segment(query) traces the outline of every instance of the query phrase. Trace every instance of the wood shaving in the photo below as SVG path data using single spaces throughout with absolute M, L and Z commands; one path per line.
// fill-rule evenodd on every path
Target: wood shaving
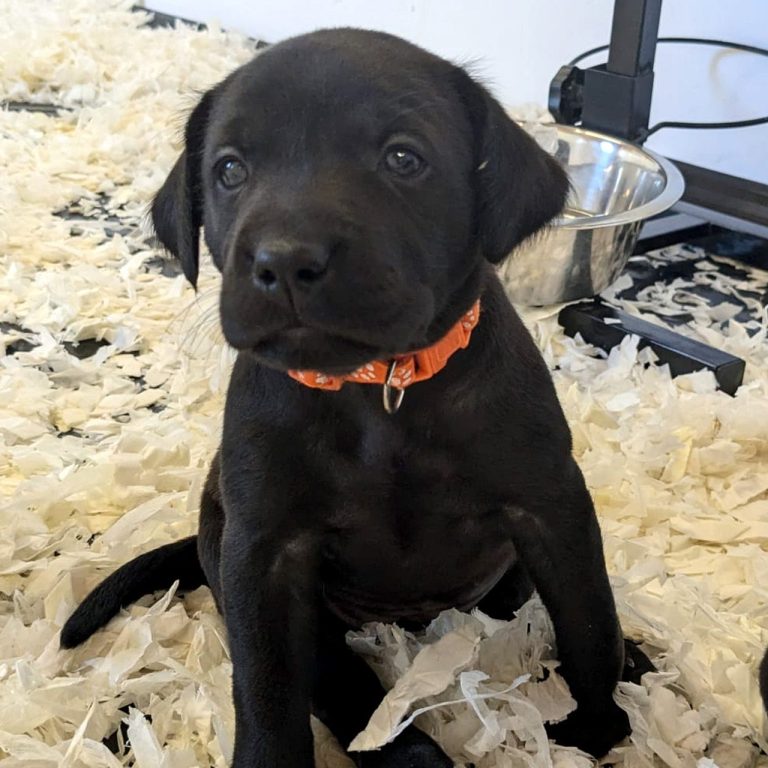
M 183 116 L 200 92 L 253 55 L 253 42 L 217 29 L 150 29 L 127 1 L 75 0 L 28 3 L 0 0 L 0 82 L 5 99 L 55 105 L 57 112 L 0 110 L 0 332 L 0 554 L 0 768 L 162 767 L 225 766 L 232 752 L 231 670 L 224 627 L 208 590 L 143 598 L 76 651 L 58 651 L 58 631 L 79 600 L 113 568 L 141 552 L 194 531 L 204 472 L 219 439 L 224 390 L 232 361 L 216 327 L 216 274 L 206 261 L 197 297 L 147 237 L 145 207 L 178 154 Z M 652 656 L 660 671 L 616 693 L 633 722 L 633 736 L 610 757 L 625 768 L 766 765 L 764 723 L 754 672 L 768 637 L 768 478 L 768 354 L 766 313 L 748 328 L 735 321 L 733 307 L 693 305 L 687 333 L 747 359 L 746 380 L 734 399 L 716 391 L 713 376 L 704 372 L 674 379 L 630 338 L 607 355 L 562 334 L 554 308 L 525 310 L 524 316 L 551 369 L 574 435 L 574 450 L 596 500 L 622 625 Z M 387 728 L 423 709 L 418 719 L 461 765 L 588 767 L 592 758 L 547 744 L 542 723 L 564 717 L 573 703 L 557 672 L 547 613 L 535 599 L 511 623 L 448 611 L 418 637 L 394 627 L 371 625 L 349 636 L 350 645 L 366 656 L 387 685 L 408 695 Z M 350 766 L 320 724 L 315 723 L 318 766 Z M 684 284 L 647 293 L 648 305 L 673 308 Z M 441 684 L 422 694 L 415 672 L 436 660 Z M 460 661 L 424 651 L 434 643 L 463 649 Z M 721 277 L 723 291 L 740 291 L 738 280 Z M 534 124 L 541 113 L 528 107 L 519 113 Z M 642 314 L 643 301 L 623 307 Z M 392 734 L 380 730 L 369 746 Z

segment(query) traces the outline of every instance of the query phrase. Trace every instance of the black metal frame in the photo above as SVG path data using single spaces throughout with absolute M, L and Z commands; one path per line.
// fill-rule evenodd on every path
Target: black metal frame
M 561 68 L 550 85 L 549 106 L 557 121 L 566 124 L 576 124 L 641 144 L 647 135 L 654 75 L 653 70 L 662 0 L 615 0 L 610 43 L 607 63 L 584 70 L 568 65 Z M 710 211 L 768 227 L 768 185 L 718 172 L 685 162 L 674 161 L 685 177 L 686 187 L 682 201 Z
M 610 45 L 607 63 L 586 70 L 584 74 L 583 99 L 581 120 L 583 127 L 634 141 L 643 141 L 648 128 L 654 77 L 653 69 L 660 17 L 662 0 L 615 0 Z
M 575 124 L 641 144 L 647 137 L 654 76 L 653 71 L 662 0 L 615 0 L 610 44 L 607 63 L 584 70 L 569 65 L 561 68 L 550 85 L 550 109 L 560 123 Z M 627 334 L 638 334 L 642 346 L 651 346 L 662 361 L 669 363 L 673 375 L 706 368 L 713 371 L 721 388 L 732 395 L 741 383 L 745 362 L 655 324 L 637 320 L 597 300 L 567 307 L 560 313 L 559 321 L 569 335 L 580 333 L 587 341 L 605 349 L 615 345 Z M 763 226 L 768 226 L 768 185 L 724 174 L 684 162 L 674 161 L 684 176 L 686 187 L 682 201 L 698 208 L 729 216 Z
M 748 221 L 768 228 L 768 185 L 715 171 L 703 167 L 672 159 L 684 177 L 686 186 L 682 201 L 698 207 Z
M 628 335 L 639 336 L 639 348 L 650 347 L 656 354 L 660 363 L 669 365 L 671 374 L 675 376 L 706 369 L 713 372 L 720 389 L 733 396 L 742 382 L 745 369 L 745 361 L 739 358 L 655 324 L 630 315 L 596 299 L 592 301 L 569 305 L 560 310 L 558 319 L 568 336 L 579 334 L 588 342 L 606 351 L 619 344 Z
M 581 123 L 583 127 L 640 143 L 647 137 L 654 77 L 653 67 L 657 42 L 662 0 L 615 0 L 612 28 L 607 63 L 584 70 L 572 65 L 561 67 L 550 85 L 549 107 L 558 122 L 569 124 Z

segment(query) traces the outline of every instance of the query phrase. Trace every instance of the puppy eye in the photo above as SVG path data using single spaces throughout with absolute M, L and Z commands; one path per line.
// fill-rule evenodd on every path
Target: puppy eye
M 247 179 L 248 173 L 244 164 L 236 158 L 232 157 L 228 157 L 221 160 L 217 166 L 217 173 L 218 179 L 224 188 L 231 190 L 235 189 L 243 185 Z
M 384 160 L 385 168 L 390 172 L 402 177 L 413 177 L 420 173 L 426 165 L 426 161 L 422 157 L 412 150 L 405 147 L 397 146 L 388 148 Z

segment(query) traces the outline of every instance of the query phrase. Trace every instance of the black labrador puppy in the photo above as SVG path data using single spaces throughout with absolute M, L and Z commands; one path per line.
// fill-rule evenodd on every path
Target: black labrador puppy
M 606 572 L 598 525 L 589 493 L 571 453 L 570 435 L 546 366 L 504 292 L 492 266 L 561 212 L 569 188 L 565 173 L 464 70 L 393 36 L 341 28 L 297 37 L 269 48 L 204 95 L 186 124 L 185 149 L 152 205 L 155 232 L 196 284 L 200 228 L 221 275 L 220 316 L 226 341 L 239 351 L 227 397 L 223 437 L 202 497 L 198 536 L 149 552 L 119 569 L 86 598 L 61 632 L 64 648 L 81 643 L 128 602 L 180 579 L 183 589 L 208 583 L 226 622 L 233 664 L 236 723 L 234 767 L 308 768 L 314 764 L 309 715 L 313 710 L 345 745 L 364 727 L 383 694 L 373 674 L 345 645 L 345 630 L 373 620 L 421 625 L 447 607 L 480 608 L 507 619 L 536 588 L 552 616 L 564 675 L 579 706 L 572 716 L 549 729 L 553 739 L 600 756 L 629 732 L 628 720 L 611 697 L 625 665 L 625 649 Z M 359 766 L 449 767 L 450 761 L 430 738 L 413 727 L 380 751 L 353 756 Z

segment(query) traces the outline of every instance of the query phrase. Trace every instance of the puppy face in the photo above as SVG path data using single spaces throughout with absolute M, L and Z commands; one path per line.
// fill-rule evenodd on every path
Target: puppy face
M 197 282 L 199 228 L 222 275 L 220 313 L 227 342 L 272 367 L 347 372 L 371 360 L 421 348 L 437 340 L 476 299 L 483 260 L 497 262 L 561 211 L 568 185 L 561 169 L 506 116 L 498 104 L 460 68 L 390 35 L 349 29 L 315 32 L 271 47 L 206 94 L 191 115 L 185 132 L 186 148 L 154 202 L 151 216 L 161 242 L 180 259 L 187 279 Z

